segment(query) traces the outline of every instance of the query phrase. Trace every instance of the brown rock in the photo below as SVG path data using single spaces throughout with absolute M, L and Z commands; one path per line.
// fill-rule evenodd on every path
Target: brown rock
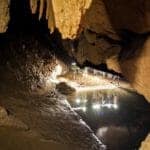
M 132 85 L 138 92 L 142 94 L 150 101 L 150 90 L 149 92 L 150 86 L 150 77 L 149 79 L 150 71 L 150 64 L 149 66 L 150 58 L 150 50 L 149 52 L 150 46 L 150 38 L 148 38 L 145 42 L 143 46 L 134 57 L 129 58 L 119 62 L 115 59 L 111 59 L 107 61 L 107 63 L 108 67 L 117 71 L 122 72 L 123 75 L 129 80 Z
M 139 150 L 149 150 L 150 148 L 150 135 L 148 135 L 146 139 L 143 141 Z
M 115 38 L 113 39 L 117 39 L 119 38 L 118 35 L 117 35 L 115 30 L 114 30 L 106 8 L 104 3 L 103 0 L 93 0 L 89 8 L 86 12 L 84 16 L 84 27 L 93 31 L 97 33 L 108 34 L 110 35 L 108 36 Z
M 130 0 L 132 1 L 126 0 L 106 0 L 108 1 L 104 1 L 105 7 L 106 7 L 108 16 L 112 26 L 114 27 L 112 28 L 116 30 L 123 29 L 127 29 L 134 32 L 141 33 L 145 32 L 150 31 L 150 21 L 149 17 L 150 13 L 150 1 L 148 0 Z
M 49 29 L 50 27 L 52 32 L 54 30 L 51 28 L 58 28 L 58 29 L 62 35 L 63 38 L 68 38 L 72 39 L 76 37 L 80 31 L 84 28 L 89 29 L 97 33 L 101 33 L 106 34 L 114 39 L 118 39 L 119 37 L 117 34 L 118 30 L 122 29 L 126 29 L 139 33 L 150 31 L 150 19 L 149 21 L 150 13 L 150 1 L 148 0 L 134 0 L 130 1 L 126 0 L 119 1 L 121 0 L 109 0 L 105 1 L 101 0 L 69 0 L 69 2 L 66 0 L 56 0 L 51 2 L 51 3 L 47 0 L 46 17 L 48 19 L 49 25 Z M 35 13 L 37 8 L 37 4 L 38 0 L 30 0 L 31 2 L 31 8 L 33 13 Z M 44 1 L 40 0 L 39 15 L 39 19 L 42 17 L 44 8 Z
M 76 38 L 78 31 L 79 33 L 81 21 L 83 15 L 88 7 L 90 6 L 91 0 L 77 0 L 79 1 L 73 0 L 59 0 L 51 1 L 47 0 L 46 2 L 47 6 L 46 11 L 46 19 L 48 19 L 48 25 L 52 32 L 56 27 L 59 30 L 62 35 L 62 39 L 69 38 L 71 39 Z M 36 12 L 38 0 L 30 0 L 30 4 L 32 12 L 33 13 L 35 13 Z M 43 14 L 44 8 L 43 0 L 40 0 L 39 20 L 41 18 Z
M 87 60 L 88 61 L 98 65 L 98 64 L 106 62 L 105 61 L 105 60 L 119 53 L 121 47 L 117 44 L 109 41 L 109 40 L 104 37 L 99 35 L 94 32 L 90 33 L 92 32 L 85 31 L 81 38 L 79 39 L 79 43 L 77 53 L 75 55 L 79 63 L 82 64 Z
M 0 33 L 5 32 L 7 30 L 7 26 L 9 21 L 9 1 L 7 0 L 0 0 Z

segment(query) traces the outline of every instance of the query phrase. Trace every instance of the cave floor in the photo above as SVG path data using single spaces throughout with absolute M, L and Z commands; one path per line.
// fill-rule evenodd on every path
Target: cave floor
M 41 149 L 46 150 L 50 148 L 60 150 L 58 149 L 85 150 L 89 149 L 94 150 L 102 150 L 106 148 L 98 139 L 94 134 L 92 130 L 86 125 L 78 114 L 73 111 L 66 99 L 65 96 L 62 95 L 54 89 L 43 95 L 32 95 L 27 96 L 21 94 L 20 96 L 18 93 L 16 97 L 11 93 L 4 94 L 0 96 L 1 104 L 5 109 L 1 108 L 0 121 L 0 139 L 1 149 L 4 150 L 10 149 L 14 150 L 18 149 L 19 150 L 27 150 L 25 149 L 34 150 Z
M 127 150 L 139 148 L 141 142 L 146 136 L 150 129 L 150 121 L 149 117 L 150 113 L 148 104 L 143 97 L 131 91 L 125 90 L 119 88 L 114 90 L 102 90 L 82 92 L 76 92 L 65 96 L 60 94 L 62 89 L 58 92 L 52 91 L 45 95 L 25 97 L 21 96 L 15 99 L 9 96 L 1 96 L 0 99 L 5 99 L 5 103 L 1 101 L 2 104 L 9 103 L 6 108 L 10 112 L 6 113 L 2 111 L 5 116 L 6 120 L 0 117 L 0 143 L 1 147 L 0 150 L 42 150 L 40 149 L 46 150 L 50 148 L 54 150 L 71 150 L 83 149 L 88 150 L 97 150 L 105 148 L 102 144 L 98 142 L 96 136 L 111 150 L 121 150 L 119 149 Z M 94 147 L 90 147 L 91 145 L 95 145 Z M 83 122 L 87 122 L 87 125 Z M 68 104 L 70 103 L 72 107 Z
M 24 132 L 14 128 L 2 127 L 0 127 L 0 150 L 50 150 L 48 149 L 57 150 L 67 150 L 74 149 L 71 146 L 54 142 L 55 141 L 48 141 L 40 139 L 36 137 L 33 137 L 33 132 L 32 134 L 30 133 Z
M 57 150 L 61 149 L 62 150 L 103 150 L 107 147 L 108 150 L 129 150 L 138 149 L 141 143 L 150 131 L 150 109 L 149 111 L 150 104 L 145 100 L 143 96 L 137 94 L 131 88 L 127 89 L 123 87 L 130 87 L 125 82 L 121 82 L 120 86 L 117 85 L 111 82 L 113 80 L 107 80 L 103 78 L 105 85 L 112 85 L 114 84 L 115 88 L 107 88 L 88 90 L 73 90 L 65 83 L 60 86 L 53 86 L 49 91 L 42 94 L 29 94 L 12 90 L 12 92 L 5 91 L 0 96 L 0 146 L 1 144 L 0 150 L 41 150 L 41 149 L 45 150 L 49 149 Z M 97 84 L 97 79 L 93 81 Z M 80 81 L 82 80 L 78 74 Z M 85 75 L 87 80 L 88 75 Z M 70 80 L 73 80 L 72 76 Z M 76 78 L 75 81 L 79 81 Z

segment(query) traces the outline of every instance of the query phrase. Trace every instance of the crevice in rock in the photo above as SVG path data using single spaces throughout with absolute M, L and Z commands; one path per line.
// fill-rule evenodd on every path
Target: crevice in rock
M 119 60 L 123 60 L 128 59 L 134 57 L 135 57 L 140 54 L 140 50 L 142 50 L 142 48 L 146 40 L 150 34 L 149 32 L 140 34 L 133 32 L 132 32 L 128 30 L 123 30 L 120 33 L 120 37 L 121 35 L 122 39 L 121 43 L 122 49 L 119 54 Z

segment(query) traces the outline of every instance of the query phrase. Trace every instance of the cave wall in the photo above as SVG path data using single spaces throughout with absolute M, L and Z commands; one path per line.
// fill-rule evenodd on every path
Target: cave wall
M 76 46 L 73 46 L 73 50 L 67 45 L 65 48 L 75 56 L 78 62 L 82 65 L 86 60 L 95 64 L 106 63 L 109 68 L 121 73 L 129 80 L 132 85 L 138 92 L 142 94 L 150 101 L 150 91 L 149 93 L 150 85 L 150 80 L 149 76 L 150 72 L 150 50 L 149 52 L 150 44 L 150 39 L 148 34 L 150 31 L 150 0 L 106 0 L 108 1 L 102 0 L 57 0 L 53 1 L 47 0 L 44 3 L 44 0 L 40 0 L 39 4 L 38 0 L 29 0 L 30 2 L 31 10 L 33 14 L 39 13 L 39 21 L 42 18 L 46 18 L 48 21 L 48 26 L 51 33 L 52 33 L 56 27 L 60 33 L 63 40 L 70 39 L 72 45 L 72 41 L 75 40 L 78 42 Z M 11 0 L 0 0 L 0 33 L 6 32 L 10 18 L 10 14 L 9 9 Z M 145 39 L 141 46 L 134 48 L 135 54 L 131 57 L 125 57 L 129 54 L 130 55 L 135 44 L 134 42 L 137 38 L 139 42 L 141 40 L 144 38 Z M 122 36 L 121 31 L 125 29 L 130 32 L 135 34 L 135 36 L 129 34 L 127 38 L 131 36 L 134 40 L 130 40 L 126 43 L 126 39 Z M 145 144 L 143 143 L 141 149 L 147 149 L 146 147 L 149 142 L 149 136 L 146 140 Z M 119 58 L 123 50 L 125 54 L 122 55 L 123 59 Z M 6 77 L 8 80 L 13 78 L 10 73 L 11 78 L 10 79 L 7 73 Z M 124 41 L 125 39 L 125 44 L 130 45 L 124 48 Z M 26 70 L 23 68 L 23 75 Z M 43 57 L 42 59 L 38 57 L 38 59 L 43 61 Z M 147 38 L 145 38 L 145 33 L 147 34 Z M 26 54 L 27 60 L 30 60 Z M 24 45 L 21 49 L 25 49 Z M 26 64 L 25 60 L 23 63 Z M 43 72 L 42 68 L 40 71 Z M 19 64 L 21 62 L 16 62 Z
M 81 32 L 81 31 L 85 29 L 89 29 L 94 32 L 101 34 L 105 34 L 110 37 L 114 39 L 118 39 L 119 38 L 117 34 L 118 30 L 123 29 L 127 29 L 135 32 L 140 33 L 146 32 L 150 30 L 150 22 L 149 18 L 150 14 L 150 4 L 149 0 L 131 0 L 133 1 L 125 0 L 120 1 L 116 0 L 111 1 L 111 0 L 106 1 L 102 0 L 78 0 L 80 1 L 72 0 L 67 1 L 65 0 L 56 0 L 50 2 L 47 0 L 45 4 L 43 0 L 40 0 L 40 4 L 37 0 L 30 0 L 31 9 L 33 14 L 39 11 L 39 20 L 42 16 L 46 17 L 51 25 L 49 27 L 50 29 L 52 24 L 59 30 L 62 35 L 63 39 L 69 38 L 70 39 L 76 38 Z M 46 11 L 46 15 L 45 16 L 44 11 Z M 40 7 L 37 7 L 39 3 Z M 46 10 L 45 9 L 46 6 Z
M 39 13 L 39 20 L 44 16 L 48 20 L 53 24 L 54 28 L 58 29 L 62 35 L 62 38 L 65 39 L 69 38 L 70 39 L 76 38 L 82 31 L 88 29 L 98 34 L 104 34 L 114 39 L 119 39 L 118 31 L 122 29 L 127 29 L 134 32 L 138 33 L 142 33 L 150 31 L 150 18 L 149 20 L 150 12 L 150 0 L 134 0 L 130 1 L 126 0 L 121 1 L 117 0 L 113 0 L 113 2 L 110 0 L 106 1 L 100 0 L 81 0 L 77 1 L 73 0 L 65 1 L 67 0 L 55 0 L 50 3 L 48 0 L 44 3 L 43 0 L 36 0 L 29 0 L 32 12 L 33 13 Z M 6 32 L 7 26 L 9 19 L 9 10 L 10 0 L 0 0 L 0 32 Z M 51 28 L 51 26 L 48 27 Z
M 139 150 L 149 150 L 150 148 L 150 135 L 148 135 L 145 140 L 146 141 L 142 142 L 141 146 Z
M 131 46 L 124 48 L 125 44 L 123 43 L 125 39 L 124 38 L 121 33 L 124 29 L 131 32 L 138 34 L 142 37 L 145 33 L 149 33 L 150 29 L 150 0 L 131 0 L 133 1 L 125 0 L 115 0 L 111 1 L 111 0 L 106 1 L 102 0 L 81 0 L 77 1 L 73 0 L 66 1 L 66 0 L 45 1 L 41 0 L 29 0 L 31 8 L 32 13 L 39 13 L 39 20 L 42 18 L 46 18 L 48 21 L 48 27 L 52 33 L 56 27 L 60 33 L 63 40 L 69 39 L 72 41 L 77 39 L 78 43 L 72 52 L 71 47 L 65 47 L 69 52 L 71 51 L 72 55 L 76 58 L 79 63 L 82 64 L 86 61 L 92 62 L 93 64 L 107 63 L 109 68 L 121 73 L 131 82 L 133 86 L 138 92 L 142 94 L 148 99 L 150 99 L 149 86 L 149 77 L 148 79 L 149 71 L 149 40 L 146 40 L 140 48 L 141 48 L 139 55 L 134 57 L 133 59 L 121 61 L 118 58 L 123 48 L 126 53 L 130 52 L 132 48 Z M 0 32 L 4 32 L 6 31 L 9 19 L 9 5 L 10 1 L 1 0 L 0 11 Z M 128 39 L 126 44 L 132 44 L 133 40 L 128 42 Z
M 5 32 L 7 30 L 7 26 L 10 18 L 9 13 L 9 7 L 10 1 L 8 0 L 0 0 L 0 33 L 3 32 Z
M 150 37 L 148 37 L 144 42 L 144 43 L 140 49 L 139 49 L 137 53 L 135 53 L 133 57 L 130 57 L 126 59 L 120 60 L 114 57 L 107 60 L 107 64 L 109 68 L 121 73 L 129 80 L 132 85 L 139 93 L 144 95 L 148 101 L 149 100 L 150 100 L 150 80 L 149 76 L 150 74 L 150 50 L 149 52 L 150 44 Z

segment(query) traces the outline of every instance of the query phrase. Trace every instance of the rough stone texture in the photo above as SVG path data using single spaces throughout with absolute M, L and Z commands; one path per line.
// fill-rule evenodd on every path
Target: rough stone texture
M 108 34 L 108 35 L 113 37 L 114 38 L 119 38 L 117 34 L 116 35 L 116 31 L 113 29 L 113 25 L 111 23 L 111 19 L 110 21 L 109 15 L 106 8 L 105 3 L 104 4 L 103 0 L 93 0 L 89 8 L 86 12 L 83 18 L 84 28 L 90 29 L 92 31 L 98 33 L 104 34 Z
M 125 29 L 142 34 L 150 31 L 150 1 L 148 0 L 110 0 L 105 1 L 103 0 L 78 0 L 80 1 L 72 0 L 56 0 L 46 6 L 48 6 L 46 19 L 48 19 L 48 26 L 52 32 L 56 27 L 61 34 L 63 39 L 76 39 L 77 37 L 78 43 L 74 55 L 80 63 L 82 63 L 87 60 L 97 64 L 104 62 L 107 62 L 108 66 L 118 72 L 121 72 L 132 84 L 135 89 L 149 100 L 150 100 L 149 72 L 150 68 L 149 64 L 150 60 L 149 44 L 150 40 L 148 39 L 140 50 L 134 57 L 121 60 L 117 59 L 116 55 L 121 52 L 121 45 L 117 42 L 122 40 L 122 37 L 118 34 L 120 30 Z M 8 57 L 9 61 L 3 62 L 1 58 L 1 73 L 1 84 L 0 86 L 2 94 L 7 89 L 7 85 L 14 87 L 23 82 L 32 89 L 41 88 L 44 83 L 43 79 L 51 74 L 43 71 L 45 70 L 49 71 L 53 70 L 52 63 L 47 61 L 51 58 L 50 55 L 46 56 L 40 52 L 40 56 L 36 55 L 37 52 L 33 51 L 27 53 L 17 55 L 17 57 L 13 51 L 15 48 L 10 51 L 10 55 Z M 6 31 L 9 18 L 9 1 L 5 0 L 0 0 L 0 32 L 4 32 Z M 39 117 L 39 120 L 33 121 L 33 126 L 29 126 L 34 130 L 34 125 L 38 124 L 37 131 L 45 136 L 45 130 L 49 130 L 48 125 L 52 120 L 45 121 L 44 116 L 40 117 L 40 113 L 36 111 L 36 113 L 32 116 Z M 8 102 L 12 101 L 13 105 L 7 106 L 14 114 L 23 116 L 18 116 L 21 120 L 25 120 L 27 124 L 33 119 L 26 121 L 24 113 L 20 113 L 21 109 L 14 113 L 14 109 L 17 102 L 13 103 L 14 99 L 6 98 L 7 100 L 3 101 L 4 105 Z M 42 17 L 44 8 L 44 1 L 40 0 L 39 20 Z M 47 103 L 50 100 L 46 98 L 38 105 L 43 105 L 41 111 L 43 108 L 47 111 Z M 30 0 L 36 4 L 32 8 L 32 12 L 35 13 L 37 8 L 37 0 Z M 28 114 L 35 104 L 37 104 L 37 98 L 35 98 L 32 106 L 27 113 L 32 119 L 31 114 Z M 26 101 L 25 107 L 29 107 L 32 102 Z M 26 49 L 26 45 L 22 44 L 20 50 Z M 15 94 L 19 92 L 20 85 L 15 91 L 15 92 L 11 89 Z M 54 133 L 49 132 L 47 136 L 49 139 Z M 38 123 L 43 121 L 44 130 Z M 20 107 L 22 101 L 18 101 L 17 107 Z M 53 111 L 48 109 L 50 118 Z M 53 131 L 59 131 L 60 127 L 56 127 Z M 90 143 L 89 140 L 94 138 L 90 135 L 87 143 Z M 54 62 L 54 66 L 58 63 L 52 58 L 52 62 Z M 51 118 L 61 118 L 57 116 Z M 73 126 L 72 121 L 69 126 Z M 46 52 L 49 50 L 41 49 Z M 68 141 L 68 137 L 66 136 L 66 141 Z M 22 61 L 18 60 L 22 57 Z M 39 109 L 39 107 L 35 107 L 35 109 Z M 6 54 L 5 51 L 0 51 Z M 4 70 L 4 63 L 6 68 Z M 48 4 L 49 0 L 47 0 L 47 4 Z M 15 59 L 11 61 L 11 58 Z M 49 67 L 50 63 L 52 67 Z M 6 99 L 3 96 L 2 99 Z M 79 129 L 77 133 L 79 133 Z M 89 131 L 85 133 L 89 133 Z
M 76 150 L 101 150 L 105 149 L 104 146 L 96 137 L 89 127 L 85 124 L 79 116 L 73 111 L 68 103 L 63 96 L 58 93 L 54 91 L 48 91 L 50 92 L 46 94 L 41 96 L 36 95 L 36 96 L 29 95 L 31 96 L 27 97 L 27 95 L 18 95 L 15 98 L 12 92 L 11 95 L 0 95 L 1 102 L 11 113 L 12 114 L 24 123 L 28 128 L 28 130 L 36 132 L 37 135 L 41 137 L 41 139 L 49 141 L 49 140 L 57 142 L 57 143 L 71 145 Z
M 82 23 L 81 24 L 82 17 L 86 11 L 89 7 L 91 2 L 91 0 L 77 0 L 79 1 L 73 0 L 59 0 L 51 1 L 47 0 L 46 3 L 46 17 L 48 21 L 48 26 L 53 33 L 55 27 L 56 28 L 57 28 L 62 35 L 62 38 L 69 38 L 71 39 L 76 38 L 77 35 L 81 29 L 81 27 L 80 27 Z M 32 11 L 32 13 L 36 13 L 37 6 L 38 0 L 30 0 L 31 3 L 30 3 Z M 42 0 L 40 0 L 39 15 L 39 19 L 42 16 L 45 9 L 44 8 L 44 1 Z
M 126 0 L 121 1 L 119 0 L 113 0 L 113 2 L 110 0 L 106 1 L 100 0 L 87 0 L 89 1 L 81 0 L 80 1 L 72 0 L 68 1 L 64 0 L 55 0 L 50 5 L 48 0 L 47 2 L 47 6 L 46 12 L 49 14 L 47 19 L 50 20 L 49 25 L 52 32 L 56 26 L 57 30 L 58 29 L 61 34 L 63 39 L 67 38 L 72 39 L 79 37 L 79 44 L 77 48 L 77 52 L 74 55 L 80 63 L 82 63 L 87 60 L 97 64 L 104 62 L 111 57 L 119 53 L 121 48 L 119 44 L 112 41 L 110 39 L 115 40 L 121 40 L 120 34 L 119 36 L 118 33 L 121 29 L 126 29 L 138 33 L 150 32 L 150 0 L 134 0 L 130 1 Z M 9 18 L 9 0 L 1 0 L 0 11 L 0 32 L 6 31 Z M 33 13 L 37 13 L 37 4 L 38 0 L 30 0 L 32 5 L 31 7 Z M 39 20 L 44 14 L 44 4 L 42 0 L 41 0 L 39 9 Z M 134 82 L 133 86 L 137 89 L 141 94 L 142 92 L 147 98 L 149 94 L 144 94 L 148 92 L 144 92 L 140 82 L 137 87 Z M 140 72 L 135 80 L 139 80 Z M 141 75 L 140 80 L 143 80 L 143 76 Z M 81 31 L 85 31 L 82 33 L 81 35 Z M 146 81 L 140 81 L 144 83 Z
M 48 45 L 44 44 L 37 36 L 21 36 L 16 35 L 9 39 L 1 39 L 2 43 L 0 45 L 1 49 L 0 58 L 0 73 L 1 71 L 0 80 L 0 104 L 6 109 L 0 109 L 4 118 L 1 122 L 4 127 L 5 124 L 8 126 L 15 126 L 16 128 L 15 122 L 12 124 L 16 117 L 18 126 L 20 124 L 23 129 L 35 132 L 40 139 L 48 141 L 52 141 L 57 142 L 61 144 L 70 145 L 76 150 L 102 150 L 106 148 L 97 138 L 92 131 L 72 109 L 68 103 L 65 97 L 56 91 L 55 86 L 51 86 L 51 82 L 47 82 L 51 75 L 57 64 L 61 65 L 62 62 L 55 56 L 53 54 Z M 50 84 L 51 87 L 45 88 L 47 84 Z M 11 115 L 7 114 L 7 109 Z M 14 119 L 11 117 L 13 115 Z
M 29 130 L 30 131 L 21 131 L 15 128 L 7 128 L 5 127 L 1 128 L 0 126 L 0 140 L 1 150 L 12 150 L 14 147 L 14 149 L 23 150 L 50 150 L 48 149 L 57 150 L 74 150 L 76 149 L 72 147 L 67 145 L 68 144 L 62 144 L 52 141 L 44 140 L 39 137 L 35 134 Z
M 118 60 L 114 58 L 107 61 L 108 67 L 117 71 L 117 72 L 121 72 L 130 82 L 135 89 L 140 93 L 144 95 L 147 99 L 149 102 L 150 100 L 150 80 L 149 76 L 150 74 L 150 64 L 149 66 L 150 60 L 150 50 L 149 52 L 150 44 L 150 38 L 148 38 L 145 42 L 143 46 L 141 48 L 133 57 L 119 61 Z
M 121 72 L 131 83 L 136 90 L 140 93 L 144 95 L 148 99 L 150 99 L 150 95 L 149 90 L 150 88 L 148 84 L 149 80 L 148 75 L 149 77 L 149 54 L 148 50 L 142 49 L 141 56 L 138 56 L 139 60 L 131 59 L 132 63 L 130 63 L 128 59 L 124 64 L 125 65 L 121 64 L 121 69 L 118 63 L 111 63 L 111 61 L 118 61 L 117 58 L 119 52 L 121 51 L 122 47 L 119 42 L 123 40 L 119 33 L 122 29 L 126 29 L 133 32 L 142 34 L 150 31 L 150 21 L 149 17 L 150 13 L 150 1 L 148 0 L 142 1 L 144 0 L 131 0 L 133 1 L 124 0 L 122 1 L 118 0 L 110 1 L 112 0 L 105 1 L 93 0 L 83 16 L 81 21 L 81 25 L 83 32 L 78 39 L 78 44 L 73 53 L 79 63 L 82 64 L 87 60 L 95 64 L 105 63 L 106 62 L 113 66 L 109 68 L 114 68 L 117 72 Z M 75 18 L 77 14 L 73 16 Z M 68 51 L 71 49 L 70 47 Z
M 54 0 L 56 1 L 52 1 L 51 7 L 47 7 L 47 12 L 52 12 L 50 13 L 54 16 L 46 19 L 50 19 L 54 21 L 53 25 L 59 30 L 62 35 L 63 38 L 69 38 L 71 39 L 77 37 L 81 30 L 85 29 L 89 29 L 97 33 L 107 34 L 109 36 L 113 38 L 118 39 L 119 37 L 116 33 L 121 29 L 127 29 L 136 32 L 141 33 L 146 32 L 150 30 L 150 23 L 149 19 L 150 13 L 150 4 L 149 0 L 131 0 L 133 1 L 125 0 L 121 0 L 123 1 L 117 0 L 110 0 L 106 1 L 100 0 L 77 0 L 79 1 L 73 0 Z M 33 14 L 34 12 L 35 14 L 37 7 L 37 0 L 30 0 L 32 4 L 31 6 Z M 40 3 L 40 16 L 42 15 L 44 7 L 43 1 L 41 0 Z M 47 0 L 47 5 L 49 5 L 49 3 Z
M 50 45 L 47 44 L 40 39 L 40 37 L 36 37 L 35 35 L 26 35 L 22 36 L 22 34 L 18 34 L 15 36 L 3 38 L 0 41 L 0 50 L 1 48 L 0 55 L 0 70 L 1 88 L 7 87 L 7 83 L 11 88 L 11 86 L 19 90 L 18 92 L 22 90 L 22 91 L 26 90 L 30 92 L 35 92 L 33 91 L 39 90 L 45 87 L 47 87 L 47 83 L 48 79 L 52 76 L 53 71 L 55 71 L 55 68 L 58 64 L 62 66 L 63 70 L 61 71 L 65 71 L 67 68 L 63 62 L 59 59 L 56 58 L 58 57 L 50 52 Z
M 106 16 L 110 24 L 113 29 L 117 31 L 121 29 L 127 29 L 136 32 L 140 33 L 142 32 L 146 32 L 150 30 L 149 13 L 150 9 L 149 0 L 144 0 L 146 1 L 140 0 L 135 0 L 131 1 L 125 0 L 121 1 L 117 0 L 110 1 L 112 0 L 107 0 L 109 1 L 102 1 L 104 5 L 106 13 L 104 16 Z M 98 14 L 95 14 L 95 23 L 97 19 L 100 23 L 101 22 L 101 26 L 103 27 L 100 27 L 99 23 L 96 25 L 100 28 L 104 28 L 104 31 L 109 31 L 108 28 L 109 30 L 107 23 L 104 23 L 107 21 L 100 21 L 101 19 L 102 18 L 98 19 L 97 18 Z M 102 14 L 101 16 L 103 16 Z M 93 20 L 92 22 L 94 22 Z M 96 4 L 96 1 L 95 2 Z M 93 9 L 94 11 L 94 8 Z M 94 20 L 94 17 L 93 18 Z
M 8 114 L 9 113 L 5 110 L 6 109 L 0 106 L 0 127 L 11 127 L 11 128 L 15 127 L 17 129 L 24 130 L 28 130 L 28 127 L 24 123 L 13 116 Z
M 91 0 L 68 0 L 56 0 L 54 1 L 53 2 L 53 7 L 55 19 L 56 27 L 62 35 L 62 38 L 76 38 L 77 35 L 81 29 L 82 24 L 81 20 L 83 16 L 86 11 L 90 6 Z
M 148 135 L 144 141 L 143 141 L 139 150 L 149 150 L 150 148 L 150 135 Z
M 118 43 L 114 41 L 108 38 L 108 39 L 104 36 L 98 34 L 94 32 L 87 30 L 86 29 L 79 39 L 79 41 L 77 49 L 75 53 L 72 54 L 77 58 L 77 61 L 81 64 L 82 64 L 86 61 L 92 62 L 92 63 L 96 64 L 105 63 L 105 60 L 113 56 L 118 54 L 119 53 L 121 48 L 120 45 L 116 44 Z
M 9 21 L 9 6 L 10 0 L 0 0 L 0 33 L 5 32 L 7 30 L 7 26 Z

